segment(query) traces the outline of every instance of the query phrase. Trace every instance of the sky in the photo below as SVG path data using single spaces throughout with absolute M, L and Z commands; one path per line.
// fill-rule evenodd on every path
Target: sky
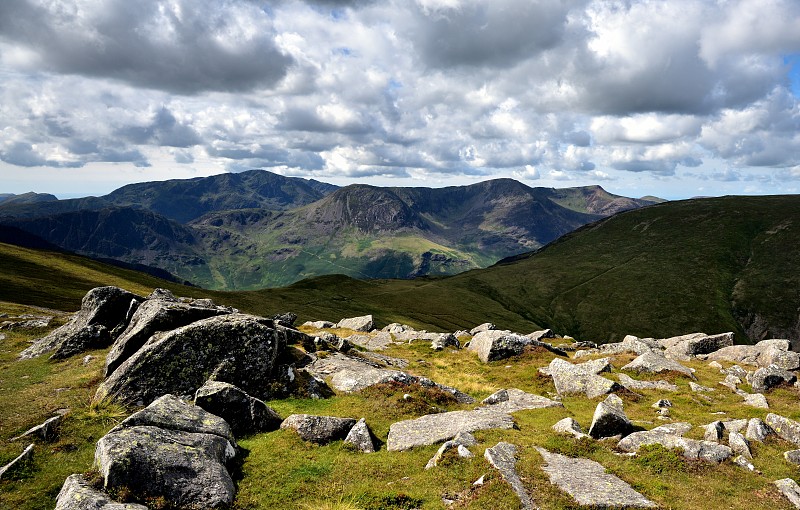
M 130 182 L 198 177 L 257 168 L 344 185 L 356 182 L 397 186 L 447 186 L 509 176 L 531 186 L 566 187 L 599 184 L 610 191 L 629 196 L 655 195 L 670 199 L 710 195 L 800 193 L 800 0 L 1 0 L 0 17 L 0 193 L 47 192 L 62 198 L 104 194 Z

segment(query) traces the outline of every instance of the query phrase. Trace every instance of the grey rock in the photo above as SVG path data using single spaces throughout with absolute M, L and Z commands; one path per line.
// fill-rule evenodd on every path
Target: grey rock
M 784 452 L 783 454 L 786 461 L 793 464 L 800 465 L 800 450 L 792 450 Z
M 671 401 L 667 399 L 661 399 L 659 400 L 650 406 L 656 409 L 667 408 L 672 407 L 673 405 Z
M 547 346 L 550 344 L 545 344 L 527 337 L 506 331 L 494 330 L 477 332 L 470 342 L 468 349 L 477 353 L 482 362 L 488 362 L 500 360 L 521 354 L 527 346 Z
M 539 330 L 524 336 L 533 340 L 538 341 L 549 339 L 554 339 L 558 336 L 550 329 L 546 329 L 544 330 Z
M 722 382 L 718 383 L 729 388 L 734 391 L 738 390 L 738 385 L 743 383 L 740 378 L 732 374 L 728 374 Z
M 451 333 L 443 333 L 438 335 L 438 337 L 431 342 L 431 349 L 439 351 L 444 349 L 447 347 L 453 347 L 460 350 L 460 343 L 456 337 L 456 336 Z
M 140 305 L 132 317 L 128 326 L 114 342 L 106 358 L 105 369 L 105 377 L 109 376 L 121 364 L 140 349 L 155 333 L 172 330 L 206 318 L 230 313 L 228 309 L 196 306 L 179 302 L 172 295 L 172 299 L 149 299 Z
M 460 432 L 451 440 L 445 442 L 428 462 L 424 468 L 427 470 L 437 466 L 447 452 L 452 449 L 456 449 L 460 457 L 465 458 L 470 458 L 474 455 L 466 448 L 478 444 L 473 435 L 467 432 Z
M 48 441 L 54 438 L 58 427 L 63 420 L 64 414 L 59 414 L 52 417 L 40 424 L 31 428 L 19 435 L 10 439 L 10 441 L 15 441 L 19 439 L 32 436 L 36 436 L 43 440 Z
M 363 453 L 375 453 L 375 448 L 372 434 L 366 423 L 365 418 L 361 418 L 350 430 L 344 440 L 344 443 L 350 445 L 355 449 Z
M 778 480 L 773 483 L 778 489 L 796 508 L 800 508 L 800 487 L 792 478 L 787 478 Z
M 24 449 L 22 453 L 10 462 L 0 468 L 0 480 L 12 473 L 16 472 L 29 466 L 33 463 L 34 448 L 34 444 L 30 444 Z
M 404 451 L 415 447 L 434 444 L 454 438 L 460 432 L 474 432 L 479 430 L 496 429 L 511 429 L 515 427 L 512 417 L 508 414 L 485 409 L 478 409 L 471 411 L 455 411 L 437 414 L 426 415 L 418 418 L 394 423 L 390 426 L 387 442 L 387 450 L 392 451 Z
M 41 318 L 31 319 L 14 322 L 8 321 L 3 324 L 0 329 L 12 331 L 19 330 L 21 331 L 30 330 L 48 327 L 53 317 L 47 317 L 45 318 Z
M 294 328 L 295 323 L 297 319 L 297 315 L 292 312 L 284 312 L 279 314 L 273 315 L 272 318 L 275 322 L 285 327 L 290 328 Z
M 773 413 L 769 413 L 766 417 L 765 422 L 779 437 L 796 445 L 800 446 L 800 423 L 795 421 Z
M 563 407 L 562 403 L 541 396 L 525 392 L 515 388 L 511 388 L 498 391 L 486 398 L 481 403 L 494 410 L 506 413 L 511 413 L 523 410 L 541 409 L 555 407 Z
M 205 319 L 177 329 L 151 337 L 144 346 L 122 364 L 99 386 L 95 398 L 99 400 L 110 397 L 126 402 L 146 404 L 164 394 L 193 395 L 209 378 L 234 384 L 255 397 L 263 397 L 267 387 L 275 377 L 276 359 L 286 346 L 286 333 L 267 319 L 243 314 L 229 314 Z
M 729 432 L 728 443 L 734 454 L 741 456 L 752 461 L 752 456 L 749 443 L 743 435 L 738 432 Z
M 686 433 L 674 427 L 663 426 L 647 431 L 634 432 L 622 439 L 616 446 L 623 451 L 630 452 L 636 452 L 643 445 L 659 444 L 667 448 L 677 448 L 683 451 L 684 458 L 696 459 L 719 463 L 733 455 L 730 447 L 711 441 L 688 439 L 676 432 Z
M 725 347 L 733 345 L 733 340 L 734 334 L 730 332 L 715 335 L 693 334 L 659 341 L 665 348 L 666 356 L 675 359 L 686 360 L 693 356 L 711 353 Z
M 748 421 L 747 419 L 733 419 L 729 420 L 724 420 L 723 425 L 726 431 L 739 433 L 747 427 Z
M 559 421 L 551 427 L 556 432 L 565 434 L 569 434 L 579 439 L 584 437 L 589 438 L 590 436 L 584 432 L 582 428 L 577 421 L 570 417 L 568 417 Z
M 676 392 L 678 391 L 678 386 L 663 380 L 655 381 L 644 381 L 636 380 L 625 374 L 619 373 L 618 377 L 620 384 L 631 391 L 651 390 Z
M 713 388 L 707 387 L 696 383 L 690 380 L 689 384 L 691 391 L 696 392 L 711 392 L 715 391 Z
M 636 358 L 628 364 L 622 367 L 622 370 L 657 374 L 668 372 L 674 372 L 682 374 L 692 379 L 695 378 L 691 370 L 676 361 L 667 358 L 660 353 L 653 351 L 647 351 Z
M 617 390 L 622 387 L 615 382 L 598 375 L 596 375 L 611 368 L 607 358 L 587 362 L 579 364 L 573 364 L 558 358 L 554 358 L 546 369 L 553 379 L 558 395 L 584 394 L 589 398 L 594 398 Z
M 720 442 L 724 436 L 725 431 L 725 427 L 722 421 L 715 421 L 702 427 L 705 429 L 704 436 L 704 440 L 716 442 Z
M 283 419 L 262 401 L 249 395 L 238 387 L 228 383 L 216 381 L 207 381 L 195 394 L 195 405 L 223 419 L 229 424 L 233 434 L 237 436 L 261 432 L 266 432 L 278 429 Z
M 61 359 L 79 353 L 86 349 L 107 347 L 127 325 L 136 308 L 143 298 L 117 287 L 99 287 L 91 290 L 84 296 L 80 310 L 71 318 L 69 322 L 53 331 L 46 336 L 37 340 L 20 354 L 20 359 L 27 359 L 37 357 L 47 352 L 54 351 L 52 358 Z
M 347 329 L 366 332 L 371 331 L 374 327 L 373 315 L 362 316 L 342 319 L 337 323 L 335 327 L 341 329 Z
M 83 475 L 77 474 L 73 474 L 68 477 L 64 483 L 57 497 L 55 510 L 148 510 L 146 506 L 132 503 L 116 503 L 106 494 L 91 487 L 86 481 Z
M 765 409 L 769 409 L 769 405 L 767 400 L 765 396 L 761 393 L 749 394 L 746 393 L 742 395 L 744 399 L 744 403 L 753 407 Z
M 774 430 L 762 420 L 758 418 L 753 418 L 748 421 L 745 438 L 751 441 L 763 442 L 768 436 L 776 434 Z
M 746 380 L 749 374 L 749 372 L 741 367 L 737 365 L 733 365 L 723 372 L 723 373 L 734 376 L 738 378 L 742 381 Z
M 219 435 L 171 430 L 150 426 L 134 426 L 129 428 L 114 429 L 98 441 L 95 456 L 95 463 L 104 479 L 104 489 L 108 491 L 124 487 L 136 494 L 151 497 L 162 497 L 172 505 L 182 508 L 218 508 L 230 506 L 236 494 L 234 484 L 224 464 L 236 454 L 229 440 Z
M 657 504 L 648 499 L 636 491 L 628 484 L 614 475 L 606 472 L 605 468 L 597 462 L 587 459 L 567 457 L 559 454 L 549 452 L 543 448 L 537 447 L 537 451 L 541 454 L 546 463 L 542 468 L 548 475 L 551 483 L 570 495 L 579 505 L 600 508 L 656 508 Z
M 302 324 L 301 327 L 306 327 L 318 329 L 332 328 L 336 326 L 333 322 L 321 320 L 322 321 L 308 321 Z
M 785 384 L 792 384 L 798 379 L 793 373 L 775 366 L 771 366 L 764 368 L 760 368 L 746 379 L 751 385 L 754 392 L 763 392 L 780 385 Z
M 733 460 L 733 463 L 738 466 L 751 472 L 760 473 L 755 467 L 752 463 L 751 460 L 741 455 L 737 455 Z
M 488 322 L 477 326 L 473 328 L 468 333 L 473 336 L 481 332 L 488 331 L 497 329 L 493 323 Z
M 777 339 L 773 340 L 763 340 L 754 345 L 735 345 L 723 348 L 708 355 L 709 360 L 727 361 L 765 367 L 775 365 L 786 370 L 797 370 L 800 366 L 800 353 L 790 351 L 790 341 Z
M 630 421 L 623 411 L 622 402 L 616 395 L 610 395 L 605 401 L 598 403 L 593 418 L 588 434 L 592 437 L 596 439 L 615 436 L 619 435 L 624 436 L 631 432 L 633 427 Z
M 491 466 L 498 470 L 503 478 L 510 486 L 519 499 L 523 510 L 530 510 L 538 508 L 534 503 L 524 486 L 516 468 L 517 458 L 516 460 L 517 449 L 515 445 L 505 442 L 499 442 L 498 444 L 485 450 L 484 456 Z
M 294 414 L 287 417 L 280 425 L 280 429 L 291 429 L 296 431 L 303 440 L 313 442 L 319 444 L 326 444 L 333 441 L 345 439 L 350 431 L 357 422 L 355 419 L 329 416 L 317 416 L 305 414 Z

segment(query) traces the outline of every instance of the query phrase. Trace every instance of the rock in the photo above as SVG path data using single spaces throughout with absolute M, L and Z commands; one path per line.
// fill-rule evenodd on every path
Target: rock
M 800 366 L 800 353 L 790 351 L 790 341 L 777 339 L 773 340 L 763 340 L 754 345 L 736 345 L 725 347 L 708 355 L 709 360 L 727 361 L 765 367 L 773 365 L 786 370 L 797 370 Z
M 323 321 L 308 321 L 302 324 L 301 327 L 306 327 L 318 329 L 332 328 L 336 326 L 333 322 L 327 321 L 321 320 Z
M 488 322 L 477 326 L 473 328 L 468 333 L 473 336 L 481 332 L 488 331 L 497 329 L 493 323 Z
M 144 346 L 121 365 L 99 386 L 95 398 L 100 400 L 111 396 L 124 402 L 137 402 L 148 403 L 163 394 L 193 395 L 209 378 L 233 384 L 255 397 L 263 397 L 267 387 L 273 379 L 276 359 L 286 346 L 286 335 L 281 331 L 274 328 L 271 320 L 243 314 L 231 314 L 204 319 L 178 329 L 151 337 Z
M 760 474 L 761 472 L 757 470 L 750 460 L 741 455 L 737 455 L 733 460 L 733 463 L 740 467 L 749 471 L 754 472 Z
M 672 407 L 673 405 L 671 401 L 667 399 L 661 399 L 659 400 L 650 406 L 656 409 L 667 408 Z
M 572 458 L 550 452 L 540 447 L 535 447 L 547 463 L 542 468 L 548 475 L 551 483 L 570 495 L 579 505 L 601 508 L 656 508 L 658 505 L 637 492 L 628 484 L 614 475 L 606 472 L 605 468 L 600 464 L 592 460 L 579 458 Z
M 297 319 L 297 314 L 290 312 L 284 312 L 284 313 L 273 315 L 272 318 L 275 322 L 285 327 L 290 328 L 294 328 L 294 325 Z
M 661 354 L 654 351 L 647 351 L 636 358 L 628 364 L 622 367 L 622 370 L 627 370 L 639 372 L 658 374 L 668 372 L 674 372 L 682 374 L 692 379 L 695 379 L 694 375 L 690 369 L 673 360 L 666 358 Z
M 593 398 L 618 390 L 622 387 L 615 382 L 598 375 L 600 372 L 610 370 L 610 365 L 607 358 L 587 362 L 580 364 L 573 364 L 558 358 L 554 358 L 546 369 L 553 379 L 556 390 L 559 395 L 584 394 L 589 398 Z
M 760 393 L 750 394 L 746 393 L 742 395 L 744 399 L 744 403 L 753 407 L 765 409 L 769 409 L 768 401 L 764 395 Z
M 374 327 L 373 315 L 362 316 L 342 319 L 337 323 L 335 327 L 341 329 L 350 329 L 350 330 L 367 332 L 371 331 Z
M 314 337 L 307 336 L 303 344 L 303 348 L 309 353 L 319 351 L 327 351 L 332 352 L 336 351 L 345 353 L 351 350 L 352 345 L 350 340 L 341 338 L 334 334 L 327 332 L 323 332 Z M 354 335 L 348 338 L 354 339 L 356 344 L 365 347 L 368 341 L 361 343 L 358 339 L 362 336 L 358 335 Z M 366 336 L 367 340 L 372 337 Z
M 329 416 L 317 416 L 305 414 L 292 414 L 283 421 L 280 426 L 281 429 L 291 429 L 296 431 L 303 440 L 313 442 L 319 444 L 326 444 L 336 440 L 340 440 L 345 439 L 350 431 L 357 422 L 355 419 Z
M 26 320 L 15 322 L 6 321 L 0 328 L 1 329 L 12 331 L 17 330 L 30 330 L 48 327 L 53 317 L 47 317 L 43 318 L 39 318 Z
M 223 419 L 229 424 L 234 435 L 237 436 L 261 432 L 266 432 L 278 429 L 283 419 L 262 401 L 249 395 L 238 387 L 228 383 L 216 381 L 207 381 L 195 394 L 195 405 Z
M 769 435 L 775 434 L 775 431 L 762 420 L 758 418 L 753 418 L 748 421 L 745 438 L 751 441 L 763 442 Z
M 800 423 L 795 421 L 773 413 L 769 413 L 766 417 L 765 422 L 779 437 L 796 445 L 800 446 Z
M 743 381 L 747 379 L 749 372 L 737 365 L 733 365 L 727 369 L 722 372 L 724 373 L 736 377 Z
M 519 499 L 523 510 L 529 510 L 538 508 L 534 503 L 524 486 L 516 470 L 516 459 L 517 449 L 515 445 L 505 442 L 499 442 L 498 444 L 485 450 L 484 456 L 491 466 L 498 470 L 503 478 L 510 486 Z
M 148 510 L 147 506 L 131 503 L 116 503 L 106 494 L 91 487 L 86 481 L 83 475 L 77 474 L 73 474 L 68 477 L 64 483 L 57 497 L 55 510 Z
M 453 347 L 460 350 L 460 343 L 456 337 L 456 336 L 450 333 L 442 333 L 437 338 L 433 340 L 431 344 L 431 349 L 439 351 L 444 349 L 447 347 Z
M 658 341 L 665 349 L 665 353 L 667 357 L 680 360 L 686 360 L 693 356 L 711 353 L 725 347 L 733 345 L 733 340 L 734 334 L 730 332 L 714 335 L 706 335 L 699 333 L 670 338 Z
M 783 454 L 786 461 L 796 465 L 800 465 L 800 450 L 792 450 L 784 452 Z
M 578 439 L 586 437 L 587 438 L 591 437 L 583 431 L 582 427 L 572 418 L 568 417 L 559 421 L 551 427 L 555 432 L 569 434 Z
M 206 318 L 230 313 L 229 309 L 196 306 L 179 302 L 172 295 L 172 299 L 149 299 L 140 305 L 132 317 L 128 326 L 114 342 L 106 358 L 105 369 L 105 376 L 108 377 L 120 365 L 139 350 L 155 333 L 172 330 Z
M 663 380 L 657 381 L 642 381 L 636 380 L 625 374 L 620 373 L 618 377 L 620 384 L 631 391 L 652 390 L 675 392 L 678 392 L 678 386 Z
M 472 434 L 465 432 L 459 432 L 453 439 L 445 442 L 428 462 L 425 467 L 426 470 L 436 467 L 447 452 L 451 449 L 457 449 L 458 455 L 463 458 L 471 458 L 473 455 L 466 447 L 477 445 L 477 442 Z
M 481 403 L 494 410 L 506 413 L 511 413 L 523 410 L 540 409 L 554 407 L 563 407 L 563 404 L 538 395 L 528 393 L 515 388 L 511 388 L 498 391 L 486 398 Z
M 689 384 L 691 391 L 696 392 L 711 392 L 715 391 L 714 389 L 709 387 L 703 386 L 692 381 L 690 381 Z
M 390 333 L 382 332 L 374 335 L 368 334 L 355 334 L 347 337 L 347 341 L 369 351 L 378 351 L 383 350 L 396 342 L 395 341 Z
M 733 419 L 729 420 L 722 421 L 724 427 L 726 431 L 731 432 L 739 433 L 747 427 L 748 421 L 747 419 Z
M 732 456 L 732 451 L 730 447 L 711 441 L 702 441 L 681 437 L 688 430 L 684 427 L 676 427 L 682 424 L 670 424 L 672 425 L 657 427 L 648 431 L 634 432 L 622 439 L 617 445 L 620 450 L 628 452 L 637 452 L 642 445 L 659 444 L 667 448 L 677 448 L 683 451 L 684 458 L 697 459 L 718 463 Z M 686 424 L 690 430 L 691 425 Z
M 15 441 L 19 439 L 32 436 L 36 436 L 43 440 L 48 441 L 54 438 L 58 427 L 63 420 L 64 414 L 59 414 L 48 419 L 41 424 L 38 425 L 31 428 L 19 435 L 10 439 L 10 441 Z
M 34 444 L 29 444 L 20 455 L 4 466 L 0 467 L 0 480 L 17 471 L 24 469 L 33 463 L 34 448 Z
M 729 388 L 735 391 L 738 389 L 738 385 L 742 383 L 740 378 L 732 374 L 728 374 L 724 380 L 718 383 Z
M 720 363 L 716 361 L 713 361 L 708 364 L 709 367 L 721 370 L 723 369 L 723 367 Z
M 771 366 L 764 368 L 760 368 L 754 372 L 751 376 L 747 377 L 747 381 L 751 384 L 753 390 L 758 393 L 766 391 L 774 387 L 784 384 L 792 384 L 798 379 L 793 373 L 775 366 Z
M 633 427 L 632 424 L 624 412 L 621 399 L 615 395 L 610 395 L 607 399 L 597 405 L 588 434 L 595 439 L 619 435 L 624 436 L 631 432 Z
M 552 339 L 556 338 L 556 334 L 550 329 L 544 329 L 546 330 L 541 330 L 533 332 L 525 336 L 535 341 L 540 341 L 544 339 Z
M 566 355 L 566 353 L 547 344 L 530 338 L 507 331 L 493 330 L 489 330 L 476 333 L 469 344 L 468 349 L 477 353 L 482 362 L 488 362 L 500 360 L 521 354 L 527 346 L 539 346 L 547 349 L 560 355 Z
M 236 494 L 234 484 L 224 464 L 236 454 L 229 440 L 220 435 L 172 430 L 151 426 L 134 426 L 129 428 L 115 428 L 98 441 L 94 460 L 104 480 L 104 487 L 107 492 L 125 487 L 136 495 L 156 498 L 163 497 L 169 504 L 182 508 L 217 508 L 230 506 Z
M 434 444 L 454 438 L 460 432 L 474 432 L 479 430 L 496 429 L 514 429 L 514 422 L 509 414 L 480 408 L 472 411 L 455 411 L 437 414 L 426 415 L 418 418 L 394 423 L 390 426 L 387 442 L 387 450 L 392 451 L 401 451 L 416 447 Z
M 344 440 L 344 443 L 350 445 L 355 449 L 363 453 L 375 453 L 375 448 L 372 434 L 371 432 L 366 424 L 365 418 L 361 418 L 350 430 Z
M 725 428 L 724 424 L 720 421 L 715 421 L 702 427 L 705 429 L 704 438 L 707 441 L 720 442 L 724 436 Z
M 776 480 L 774 484 L 778 489 L 796 508 L 800 508 L 800 487 L 792 478 L 784 478 L 786 479 Z
M 91 289 L 83 298 L 81 308 L 68 322 L 42 338 L 37 340 L 20 354 L 20 359 L 30 359 L 54 350 L 53 359 L 62 359 L 87 349 L 107 347 L 127 325 L 138 305 L 144 299 L 123 289 L 108 286 Z
M 729 432 L 728 443 L 734 454 L 741 456 L 749 460 L 752 460 L 752 456 L 749 444 L 743 435 L 737 432 Z

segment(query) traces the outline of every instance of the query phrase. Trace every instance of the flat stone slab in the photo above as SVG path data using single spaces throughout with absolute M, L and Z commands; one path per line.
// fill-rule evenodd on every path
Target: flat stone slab
M 505 442 L 499 442 L 498 444 L 485 450 L 484 456 L 491 466 L 498 470 L 505 481 L 510 485 L 520 501 L 523 510 L 531 510 L 539 508 L 534 503 L 524 486 L 516 470 L 516 457 L 517 449 L 515 445 Z
M 649 351 L 640 355 L 628 364 L 623 366 L 621 370 L 658 374 L 668 372 L 675 372 L 683 374 L 692 379 L 696 378 L 690 369 L 671 359 L 667 358 L 661 354 L 654 351 Z
M 568 494 L 580 505 L 604 508 L 608 507 L 621 508 L 657 508 L 658 505 L 633 489 L 630 485 L 614 475 L 607 473 L 605 468 L 600 464 L 592 460 L 579 458 L 572 458 L 550 452 L 538 446 L 537 449 L 547 463 L 541 468 L 548 474 L 551 483 L 555 485 Z
M 512 418 L 509 414 L 488 409 L 478 409 L 471 411 L 454 411 L 445 413 L 425 415 L 419 418 L 394 423 L 390 427 L 387 442 L 387 451 L 403 451 L 419 446 L 431 445 L 452 439 L 460 432 L 472 432 L 490 429 L 514 429 L 514 423 Z
M 633 391 L 649 390 L 653 390 L 673 392 L 678 392 L 678 386 L 663 380 L 653 381 L 642 381 L 634 379 L 625 374 L 619 374 L 618 377 L 620 384 L 626 388 Z
M 511 413 L 524 410 L 529 410 L 556 407 L 563 407 L 562 403 L 537 395 L 525 392 L 515 388 L 512 388 L 499 391 L 491 395 L 481 402 L 490 409 L 506 413 Z

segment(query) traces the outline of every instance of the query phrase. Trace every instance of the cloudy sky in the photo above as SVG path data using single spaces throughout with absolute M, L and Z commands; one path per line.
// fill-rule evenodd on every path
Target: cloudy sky
M 19 0 L 1 0 L 0 9 L 0 192 L 46 191 L 64 197 L 106 193 L 128 182 L 193 177 L 258 168 L 335 183 L 432 186 L 463 184 L 499 177 L 512 177 L 534 186 L 560 187 L 595 184 L 628 196 L 659 195 L 668 198 L 728 194 L 800 193 L 800 2 L 794 0 Z

